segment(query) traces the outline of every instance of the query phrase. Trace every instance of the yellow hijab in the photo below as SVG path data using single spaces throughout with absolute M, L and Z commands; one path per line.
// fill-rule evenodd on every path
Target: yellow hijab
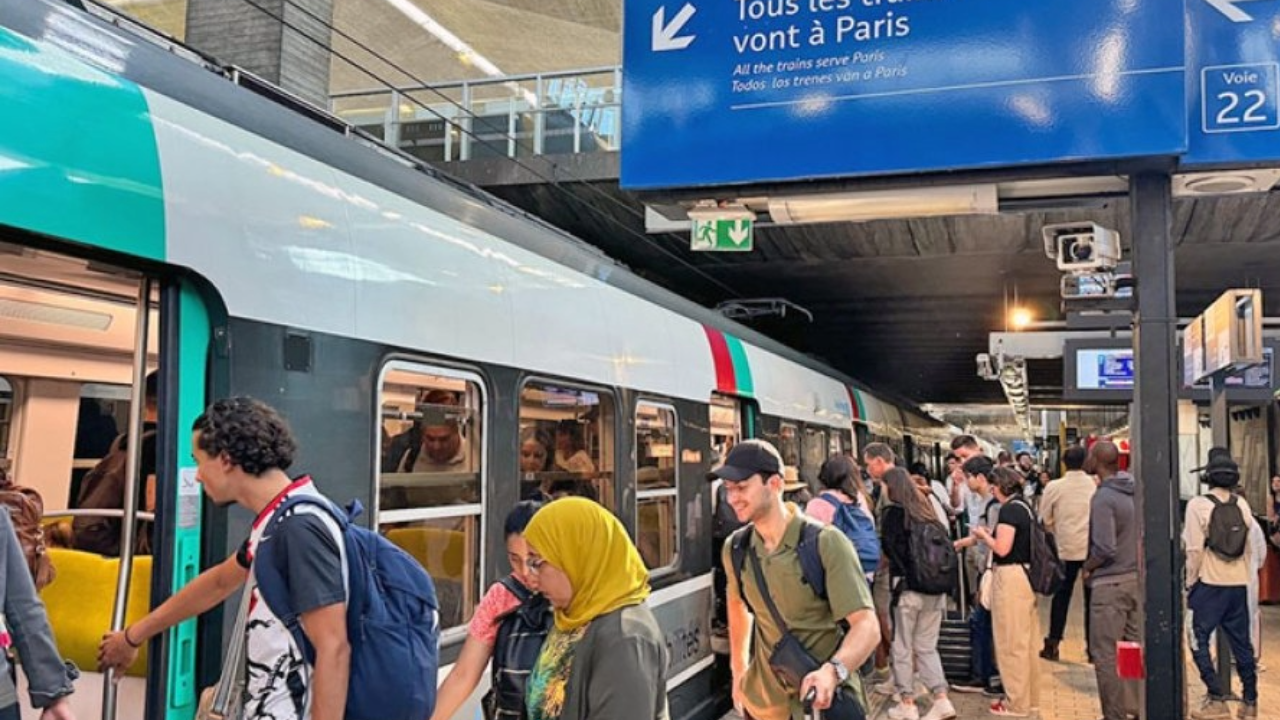
M 549 503 L 535 514 L 523 534 L 531 547 L 549 563 L 566 573 L 574 592 L 568 609 L 555 609 L 555 624 L 560 631 L 568 631 L 581 627 L 597 617 L 618 609 L 643 602 L 649 594 L 648 573 L 641 557 L 618 519 L 594 501 L 577 497 L 566 497 Z

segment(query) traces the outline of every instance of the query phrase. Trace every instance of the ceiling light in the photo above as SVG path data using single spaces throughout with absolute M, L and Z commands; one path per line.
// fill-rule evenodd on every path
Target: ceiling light
M 1033 314 L 1028 308 L 1022 307 L 1011 309 L 1010 316 L 1010 324 L 1013 329 L 1018 330 L 1026 329 L 1030 325 L 1033 320 Z
M 894 219 L 973 214 L 994 214 L 998 212 L 998 199 L 995 185 L 985 184 L 826 194 L 786 197 L 773 197 L 768 200 L 768 209 L 773 222 L 780 224 L 790 224 L 867 221 L 881 219 Z
M 1214 196 L 1269 192 L 1280 180 L 1280 169 L 1249 169 L 1248 170 L 1216 171 L 1197 173 L 1184 173 L 1175 175 L 1173 185 L 1173 196 L 1180 197 Z
M 18 299 L 0 298 L 0 318 L 29 322 L 59 325 L 76 328 L 100 331 L 108 331 L 113 319 L 110 314 Z

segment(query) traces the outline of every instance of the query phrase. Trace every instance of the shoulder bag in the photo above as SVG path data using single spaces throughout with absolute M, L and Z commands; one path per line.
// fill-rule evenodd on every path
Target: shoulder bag
M 201 694 L 195 718 L 199 720 L 242 720 L 244 695 L 246 683 L 246 632 L 247 618 L 253 586 L 252 573 L 248 575 L 242 595 L 235 626 L 228 645 L 219 681 L 215 686 L 205 689 Z

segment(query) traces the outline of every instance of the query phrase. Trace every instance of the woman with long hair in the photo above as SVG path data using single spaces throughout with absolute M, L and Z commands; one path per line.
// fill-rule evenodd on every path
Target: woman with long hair
M 647 569 L 621 523 L 597 503 L 579 497 L 567 497 L 548 504 L 535 515 L 524 533 L 529 545 L 528 568 L 554 609 L 555 621 L 529 677 L 526 700 L 529 720 L 667 720 L 666 698 L 667 653 L 664 638 L 651 610 L 644 603 L 650 592 Z
M 871 502 L 862 484 L 861 473 L 856 463 L 846 455 L 832 455 L 821 467 L 817 478 L 824 489 L 804 507 L 804 511 L 807 516 L 829 526 L 835 522 L 837 514 L 845 506 L 866 520 L 869 533 L 874 527 L 874 515 Z M 862 569 L 869 584 L 874 582 L 874 573 L 878 562 L 879 546 L 862 548 L 855 542 L 855 547 L 862 565 Z
M 1025 476 L 1009 467 L 996 467 L 993 474 L 995 497 L 1001 504 L 995 532 L 981 526 L 973 529 L 973 536 L 991 549 L 993 581 L 991 610 L 997 662 L 1006 697 L 993 703 L 989 711 L 996 716 L 1028 717 L 1039 704 L 1039 673 L 1036 649 L 1041 637 L 1036 595 L 1031 587 L 1025 566 L 1031 563 L 1031 534 L 1036 515 L 1023 496 Z
M 890 580 L 895 599 L 893 604 L 894 632 L 892 643 L 894 689 L 898 702 L 888 713 L 890 720 L 920 720 L 921 716 L 915 702 L 916 681 L 923 683 L 933 695 L 933 702 L 923 720 L 943 720 L 956 717 L 956 712 L 948 696 L 948 686 L 937 647 L 942 622 L 946 609 L 947 595 L 922 593 L 908 584 L 913 553 L 911 526 L 923 523 L 936 523 L 946 532 L 946 513 L 929 488 L 919 486 L 906 471 L 896 467 L 886 471 L 883 479 L 893 504 L 885 509 L 882 520 L 884 550 L 890 562 Z

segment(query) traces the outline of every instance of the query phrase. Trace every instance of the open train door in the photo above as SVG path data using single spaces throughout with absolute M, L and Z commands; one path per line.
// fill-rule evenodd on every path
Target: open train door
M 41 591 L 60 654 L 82 669 L 70 702 L 77 717 L 175 719 L 193 717 L 196 703 L 196 624 L 192 620 L 154 639 L 117 685 L 96 669 L 97 646 L 103 634 L 131 623 L 192 579 L 199 572 L 202 502 L 190 450 L 190 427 L 205 405 L 211 322 L 203 297 L 191 279 L 158 265 L 144 265 L 117 255 L 91 252 L 0 226 L 0 375 L 8 389 L 0 431 L 5 463 L 15 483 L 38 490 L 45 501 L 45 530 L 57 577 Z M 124 492 L 120 508 L 88 507 L 84 479 L 113 446 L 126 454 Z M 86 524 L 111 520 L 120 540 L 114 552 L 82 548 Z M 20 673 L 20 700 L 27 718 L 40 714 L 28 707 L 24 676 Z M 147 377 L 151 375 L 156 391 L 148 404 Z

